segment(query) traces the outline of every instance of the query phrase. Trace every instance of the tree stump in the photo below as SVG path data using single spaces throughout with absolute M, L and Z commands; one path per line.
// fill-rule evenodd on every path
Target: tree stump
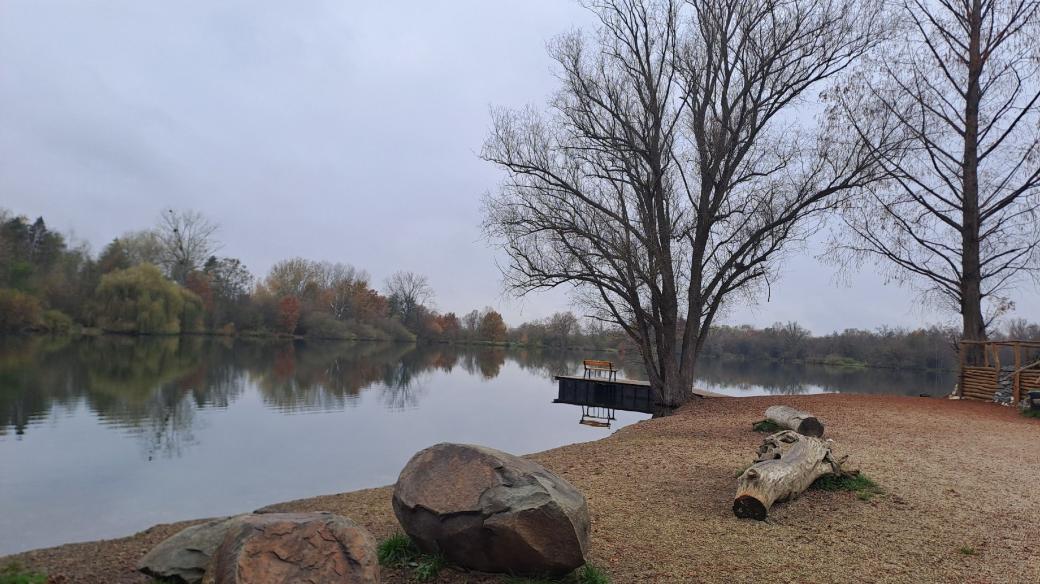
M 768 407 L 765 413 L 767 419 L 782 427 L 807 436 L 818 437 L 822 437 L 824 431 L 824 427 L 823 423 L 809 413 L 794 409 L 788 406 L 779 405 Z
M 790 499 L 804 491 L 819 477 L 830 474 L 837 474 L 841 472 L 840 464 L 833 459 L 830 447 L 823 439 L 805 435 L 789 430 L 785 430 L 767 437 L 759 449 L 757 461 L 739 477 L 733 510 L 736 517 L 765 520 L 769 509 L 774 503 Z

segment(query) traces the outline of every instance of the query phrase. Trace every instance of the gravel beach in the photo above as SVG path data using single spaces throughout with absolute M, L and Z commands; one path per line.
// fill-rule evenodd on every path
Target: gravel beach
M 530 456 L 573 483 L 587 495 L 592 516 L 591 560 L 608 572 L 615 584 L 634 582 L 920 582 L 1040 583 L 1037 547 L 1040 541 L 1040 420 L 1025 418 L 1013 410 L 985 403 L 918 398 L 834 395 L 698 399 L 670 417 L 639 422 L 599 441 L 562 447 Z M 751 429 L 767 406 L 785 404 L 812 412 L 824 421 L 835 450 L 875 481 L 885 493 L 865 501 L 848 492 L 809 491 L 794 501 L 774 506 L 766 523 L 736 519 L 731 512 L 736 474 L 750 463 L 762 436 Z M 0 558 L 0 566 L 12 560 L 49 573 L 53 582 L 133 584 L 150 580 L 134 572 L 134 564 L 151 546 L 194 521 L 155 527 L 127 538 L 67 545 Z M 271 505 L 267 510 L 332 511 L 353 518 L 381 539 L 397 530 L 390 504 L 391 488 L 385 487 Z M 448 570 L 435 581 L 450 583 L 504 582 L 503 578 Z M 413 581 L 409 573 L 384 569 L 382 581 L 402 584 Z

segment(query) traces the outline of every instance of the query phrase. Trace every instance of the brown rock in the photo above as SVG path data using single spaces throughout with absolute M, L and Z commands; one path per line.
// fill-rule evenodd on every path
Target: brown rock
M 486 447 L 455 444 L 439 444 L 417 453 L 404 468 L 395 486 L 393 501 L 394 511 L 404 530 L 424 552 L 442 554 L 454 564 L 481 571 L 540 576 L 560 576 L 584 565 L 589 531 L 588 507 L 584 496 L 568 482 L 534 462 Z
M 229 531 L 214 555 L 203 582 L 207 584 L 285 584 L 303 582 L 314 584 L 368 584 L 380 582 L 379 571 L 374 540 L 367 532 L 347 518 L 329 513 L 273 513 L 249 516 Z
M 160 579 L 195 584 L 201 581 L 214 553 L 223 540 L 229 530 L 240 522 L 245 515 L 231 518 L 211 521 L 184 529 L 160 543 L 148 552 L 138 563 L 138 569 L 145 574 Z

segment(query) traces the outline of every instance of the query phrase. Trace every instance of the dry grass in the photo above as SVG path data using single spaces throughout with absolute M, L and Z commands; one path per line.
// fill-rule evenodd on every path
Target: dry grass
M 1040 532 L 1040 491 L 1035 487 L 1040 473 L 1040 421 L 1024 418 L 1012 410 L 982 403 L 895 397 L 829 395 L 698 400 L 672 417 L 632 425 L 601 441 L 564 447 L 531 456 L 578 486 L 589 498 L 593 526 L 591 559 L 617 583 L 662 582 L 1040 582 L 1040 563 L 1035 561 L 1036 534 Z M 774 508 L 767 523 L 736 519 L 731 511 L 735 472 L 748 464 L 762 436 L 750 429 L 767 406 L 780 403 L 812 411 L 826 423 L 828 437 L 877 483 L 884 493 L 863 502 L 852 492 L 816 490 Z M 147 582 L 133 571 L 133 563 L 152 545 L 187 524 L 158 526 L 129 538 L 40 550 L 12 558 L 72 582 Z M 389 503 L 389 487 L 273 505 L 274 510 L 329 510 L 348 516 L 369 528 L 378 540 L 398 531 Z M 434 581 L 456 584 L 502 582 L 501 578 L 446 570 Z M 410 580 L 403 571 L 384 570 L 384 582 L 403 584 Z

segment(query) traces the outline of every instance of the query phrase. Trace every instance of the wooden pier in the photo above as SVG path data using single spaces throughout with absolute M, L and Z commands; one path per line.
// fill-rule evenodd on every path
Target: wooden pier
M 652 390 L 649 383 L 645 381 L 592 376 L 556 376 L 559 386 L 558 398 L 553 402 L 576 405 L 599 407 L 647 413 L 655 413 L 655 404 Z M 692 393 L 699 397 L 726 397 L 718 394 L 694 388 Z
M 620 379 L 611 379 L 603 377 L 557 376 L 556 379 L 559 383 L 559 394 L 554 403 L 560 403 L 648 413 L 654 413 L 654 402 L 651 389 L 648 382 Z

